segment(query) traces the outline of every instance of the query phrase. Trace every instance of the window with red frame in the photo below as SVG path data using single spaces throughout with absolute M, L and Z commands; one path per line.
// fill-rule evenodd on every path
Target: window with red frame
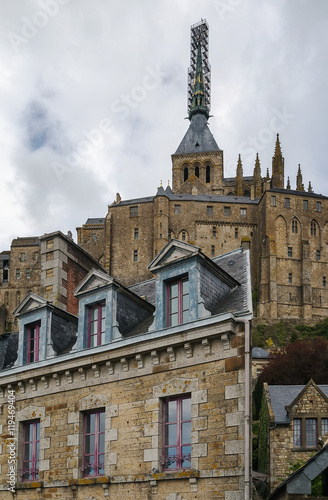
M 163 470 L 180 469 L 190 469 L 191 465 L 191 397 L 189 395 L 181 397 L 168 398 L 163 401 L 163 453 L 162 460 Z
M 27 326 L 27 363 L 31 363 L 35 362 L 39 360 L 39 349 L 40 331 L 40 327 L 41 323 L 39 322 Z
M 97 476 L 104 475 L 104 459 L 105 437 L 105 410 L 97 410 L 97 411 L 85 413 L 84 418 L 84 441 L 83 464 L 83 476 Z
M 23 465 L 21 473 L 23 481 L 31 481 L 39 479 L 39 458 L 40 436 L 40 421 L 33 421 L 24 423 L 23 430 L 23 460 L 22 465 Z
M 100 303 L 89 307 L 88 314 L 88 347 L 93 347 L 101 345 L 104 343 L 105 325 L 105 303 Z
M 173 326 L 185 323 L 189 320 L 189 282 L 188 277 L 185 277 L 173 282 L 169 282 L 167 285 L 167 326 Z

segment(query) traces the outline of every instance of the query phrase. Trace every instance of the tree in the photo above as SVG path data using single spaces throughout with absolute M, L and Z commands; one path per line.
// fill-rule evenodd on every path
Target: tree
M 260 383 L 266 382 L 272 385 L 305 384 L 312 378 L 318 384 L 328 384 L 328 340 L 324 338 L 317 338 L 309 341 L 296 341 L 279 350 L 275 350 L 269 354 L 269 362 L 263 370 L 259 378 Z

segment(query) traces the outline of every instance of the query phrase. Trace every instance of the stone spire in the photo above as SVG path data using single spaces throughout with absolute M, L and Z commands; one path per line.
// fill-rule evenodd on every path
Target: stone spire
M 272 159 L 272 187 L 277 188 L 284 188 L 284 159 L 282 155 L 280 143 L 279 138 L 279 133 L 277 136 L 274 155 Z
M 314 192 L 313 189 L 311 182 L 312 181 L 309 181 L 308 190 L 309 193 L 313 193 Z
M 298 171 L 296 181 L 296 190 L 300 191 L 304 191 L 304 186 L 302 176 L 300 165 L 299 163 L 298 167 Z
M 236 181 L 236 196 L 243 196 L 243 171 L 240 153 L 239 155 L 237 165 L 235 183 Z
M 253 175 L 254 185 L 254 190 L 255 198 L 260 198 L 262 194 L 262 185 L 261 170 L 259 158 L 258 154 L 257 152 Z
M 286 189 L 291 190 L 291 186 L 289 177 L 288 176 Z
M 209 110 L 206 104 L 205 95 L 205 88 L 203 75 L 202 62 L 201 45 L 199 42 L 198 47 L 197 56 L 196 73 L 194 82 L 192 99 L 189 113 L 189 117 L 190 121 L 195 114 L 201 114 L 205 115 L 208 120 L 209 116 Z

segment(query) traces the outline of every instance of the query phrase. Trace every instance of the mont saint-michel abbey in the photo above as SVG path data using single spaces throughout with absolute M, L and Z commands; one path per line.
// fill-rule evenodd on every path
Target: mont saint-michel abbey
M 241 156 L 236 151 L 236 175 L 233 179 L 224 177 L 224 157 L 222 145 L 218 145 L 208 126 L 210 102 L 210 67 L 208 61 L 208 27 L 206 22 L 200 22 L 191 28 L 191 65 L 189 69 L 189 128 L 172 156 L 172 187 L 159 187 L 156 195 L 130 200 L 122 200 L 118 194 L 115 202 L 111 204 L 105 217 L 88 219 L 82 227 L 77 228 L 78 244 L 101 262 L 109 274 L 116 277 L 126 285 L 152 277 L 146 266 L 172 238 L 188 242 L 198 247 L 211 258 L 241 247 L 250 249 L 252 285 L 255 317 L 271 320 L 286 318 L 314 322 L 327 315 L 328 305 L 327 279 L 328 235 L 327 197 L 314 193 L 312 187 L 304 188 L 300 167 L 295 171 L 296 189 L 291 189 L 290 181 L 284 176 L 283 138 L 277 135 L 276 142 L 272 146 L 272 169 L 261 172 L 260 157 L 255 156 L 253 176 L 244 176 Z

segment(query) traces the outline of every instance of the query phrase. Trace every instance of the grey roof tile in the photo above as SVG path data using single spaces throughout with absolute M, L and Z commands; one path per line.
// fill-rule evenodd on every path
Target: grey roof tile
M 258 347 L 254 347 L 252 350 L 252 358 L 255 359 L 267 359 L 269 356 L 269 352 L 265 350 L 262 348 Z
M 268 388 L 270 396 L 272 409 L 275 417 L 276 424 L 287 424 L 290 422 L 289 417 L 286 411 L 285 406 L 290 405 L 300 392 L 304 389 L 305 385 L 269 385 Z M 328 385 L 318 385 L 318 386 L 328 398 Z
M 174 154 L 180 154 L 197 153 L 215 151 L 221 151 L 208 127 L 207 122 L 205 115 L 201 114 L 195 114 L 192 118 L 188 129 L 178 148 Z

